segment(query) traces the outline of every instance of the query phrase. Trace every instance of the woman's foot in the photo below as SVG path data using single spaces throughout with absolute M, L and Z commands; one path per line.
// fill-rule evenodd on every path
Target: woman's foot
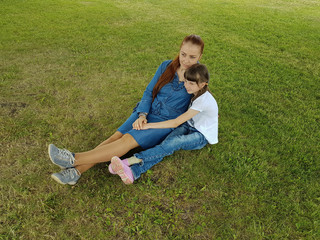
M 61 168 L 63 169 L 70 168 L 74 166 L 75 159 L 73 154 L 68 150 L 64 149 L 60 149 L 55 146 L 56 145 L 50 144 L 48 147 L 48 151 L 50 159 L 51 160 L 53 164 L 57 165 Z
M 75 168 L 69 168 L 62 171 L 58 173 L 53 173 L 51 176 L 54 180 L 61 184 L 65 185 L 66 184 L 71 185 L 75 185 L 80 178 L 81 176 L 80 172 Z
M 115 156 L 111 160 L 111 164 L 110 164 L 112 171 L 120 176 L 122 180 L 125 184 L 132 184 L 134 180 L 132 172 L 129 166 L 125 165 L 121 160 L 121 159 Z

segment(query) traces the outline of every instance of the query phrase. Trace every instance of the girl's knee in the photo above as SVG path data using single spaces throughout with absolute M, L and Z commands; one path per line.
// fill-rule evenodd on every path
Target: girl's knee
M 176 136 L 174 137 L 169 139 L 165 139 L 160 145 L 164 148 L 175 149 L 175 150 L 180 149 L 184 142 L 182 138 L 180 137 L 182 136 Z

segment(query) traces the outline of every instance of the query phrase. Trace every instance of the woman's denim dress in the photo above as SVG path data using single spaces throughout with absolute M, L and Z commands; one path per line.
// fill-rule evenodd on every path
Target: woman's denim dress
M 132 114 L 118 130 L 123 134 L 127 133 L 134 137 L 134 138 L 141 147 L 145 149 L 152 147 L 160 143 L 173 129 L 158 129 L 136 130 L 132 129 L 132 125 L 139 116 L 140 111 L 148 113 L 147 119 L 149 123 L 154 122 L 165 121 L 170 119 L 174 119 L 186 111 L 190 102 L 191 96 L 185 89 L 183 82 L 179 82 L 177 73 L 172 81 L 161 88 L 153 102 L 152 101 L 152 93 L 153 89 L 160 77 L 172 60 L 167 60 L 160 65 L 153 78 L 147 87 L 140 102 L 139 102 Z

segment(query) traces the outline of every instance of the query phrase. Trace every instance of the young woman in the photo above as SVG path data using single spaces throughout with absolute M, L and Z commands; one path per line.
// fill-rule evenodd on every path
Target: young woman
M 50 158 L 53 163 L 61 167 L 62 171 L 51 175 L 53 179 L 62 184 L 74 185 L 79 179 L 82 174 L 97 163 L 110 161 L 112 156 L 122 156 L 130 150 L 136 147 L 140 146 L 145 149 L 152 147 L 160 143 L 173 129 L 151 129 L 140 131 L 145 123 L 149 123 L 163 121 L 176 118 L 187 110 L 191 96 L 184 87 L 183 79 L 184 71 L 200 60 L 203 52 L 204 44 L 201 38 L 196 35 L 191 35 L 184 38 L 181 44 L 179 55 L 172 61 L 166 61 L 161 64 L 145 91 L 141 100 L 125 123 L 109 138 L 94 149 L 86 152 L 77 153 L 73 153 L 65 149 L 60 149 L 51 144 L 48 149 Z
M 209 74 L 205 65 L 199 64 L 195 64 L 186 70 L 184 74 L 185 80 L 185 87 L 188 93 L 194 96 L 191 101 L 190 107 L 188 111 L 174 119 L 156 123 L 148 123 L 143 125 L 142 129 L 159 129 L 176 128 L 166 138 L 161 144 L 147 150 L 134 155 L 134 157 L 121 161 L 119 157 L 113 157 L 109 166 L 109 171 L 114 174 L 118 174 L 125 184 L 132 184 L 134 180 L 138 179 L 140 175 L 162 160 L 165 156 L 173 154 L 173 152 L 180 149 L 189 150 L 200 149 L 204 147 L 207 143 L 214 144 L 218 143 L 218 106 L 216 101 L 208 90 Z

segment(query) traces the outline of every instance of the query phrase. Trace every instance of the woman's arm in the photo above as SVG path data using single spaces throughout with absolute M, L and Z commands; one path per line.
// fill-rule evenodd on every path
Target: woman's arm
M 163 72 L 165 71 L 167 67 L 171 62 L 171 60 L 169 60 L 162 62 L 162 63 L 158 68 L 154 76 L 144 92 L 143 96 L 136 110 L 138 113 L 142 112 L 149 113 L 151 106 L 153 97 L 152 94 L 154 86 L 155 86 Z
M 152 103 L 153 96 L 152 94 L 154 86 L 155 86 L 163 72 L 165 71 L 167 67 L 171 62 L 171 60 L 167 60 L 162 63 L 158 68 L 154 76 L 151 81 L 148 85 L 144 92 L 143 96 L 140 101 L 136 109 L 137 114 L 138 113 L 149 113 Z M 147 123 L 147 121 L 146 116 L 140 116 L 132 125 L 133 129 L 140 130 L 143 128 L 141 127 Z
M 175 119 L 164 121 L 163 122 L 151 123 L 144 124 L 142 128 L 143 130 L 153 128 L 175 128 L 187 121 L 200 112 L 198 111 L 193 109 L 189 109 L 188 111 L 182 114 L 178 117 Z

